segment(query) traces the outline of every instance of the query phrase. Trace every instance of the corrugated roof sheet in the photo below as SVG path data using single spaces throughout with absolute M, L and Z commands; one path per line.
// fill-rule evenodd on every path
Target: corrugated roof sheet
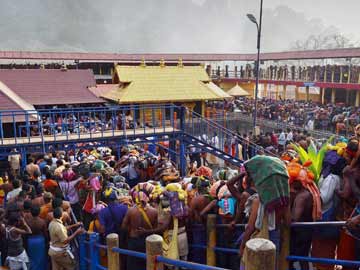
M 144 58 L 149 61 L 158 61 L 161 59 L 165 59 L 168 61 L 176 61 L 181 58 L 185 61 L 191 62 L 208 61 L 256 61 L 256 54 L 225 54 L 213 53 L 203 54 L 199 53 L 167 54 L 130 54 L 108 53 L 89 53 L 67 52 L 41 52 L 19 51 L 0 51 L 0 59 L 22 59 L 29 60 L 33 59 L 44 60 L 69 60 L 92 61 L 109 61 L 113 62 L 120 61 L 139 61 Z M 296 51 L 261 53 L 261 60 L 288 60 L 311 59 L 342 58 L 360 58 L 360 48 L 343 48 L 341 49 L 330 49 L 318 50 Z
M 104 102 L 87 89 L 87 87 L 94 86 L 96 85 L 92 70 L 68 70 L 64 71 L 60 70 L 34 69 L 0 69 L 0 81 L 4 82 L 7 86 L 19 96 L 30 104 L 35 105 L 49 105 L 72 104 L 101 103 Z
M 121 103 L 136 103 L 159 102 L 191 101 L 198 100 L 218 100 L 222 98 L 209 88 L 206 84 L 211 80 L 202 66 L 181 67 L 173 66 L 167 66 L 163 67 L 157 66 L 116 66 L 116 73 L 120 81 L 123 85 L 120 89 L 114 90 L 107 93 L 102 97 Z

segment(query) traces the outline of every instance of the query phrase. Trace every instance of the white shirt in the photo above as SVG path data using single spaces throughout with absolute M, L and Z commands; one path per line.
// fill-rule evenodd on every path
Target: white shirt
M 292 141 L 293 139 L 293 134 L 294 133 L 290 132 L 287 134 L 286 141 Z
M 278 141 L 279 145 L 285 146 L 284 145 L 286 144 L 286 137 L 284 132 L 282 132 L 279 136 Z
M 22 190 L 22 188 L 20 187 L 18 188 L 17 188 L 11 191 L 7 194 L 6 200 L 8 201 L 18 196 L 19 194 Z
M 307 124 L 306 127 L 307 130 L 313 130 L 314 128 L 314 121 L 311 119 L 310 119 Z
M 332 206 L 333 208 L 334 200 L 335 190 L 340 188 L 340 178 L 338 175 L 330 174 L 325 178 L 321 177 L 319 181 L 319 187 L 320 195 L 322 202 L 322 211 L 323 213 L 330 209 Z
M 19 154 L 13 153 L 15 154 L 10 154 L 8 157 L 8 162 L 10 163 L 10 167 L 14 170 L 16 170 L 20 169 L 20 163 L 21 155 Z

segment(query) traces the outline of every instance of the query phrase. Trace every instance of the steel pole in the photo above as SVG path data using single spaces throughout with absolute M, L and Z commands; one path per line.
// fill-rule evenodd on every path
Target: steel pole
M 257 111 L 258 91 L 259 84 L 260 70 L 260 59 L 261 39 L 262 20 L 263 6 L 263 0 L 261 0 L 260 7 L 260 14 L 259 23 L 257 26 L 258 33 L 257 34 L 257 53 L 256 72 L 256 76 L 255 95 L 254 114 L 253 119 L 253 123 L 254 133 L 255 131 L 256 124 L 257 118 Z

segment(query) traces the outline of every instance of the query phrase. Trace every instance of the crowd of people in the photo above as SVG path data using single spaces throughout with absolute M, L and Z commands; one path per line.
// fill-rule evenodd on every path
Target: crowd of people
M 348 83 L 358 83 L 360 74 L 360 66 L 356 65 L 348 66 L 350 65 L 324 65 L 306 66 L 271 65 L 269 66 L 260 68 L 260 79 L 277 80 L 306 81 L 334 82 L 341 83 L 339 82 Z M 236 69 L 231 72 L 227 68 L 221 71 L 220 67 L 212 71 L 212 76 L 237 77 L 247 79 L 255 78 L 256 71 L 254 65 L 248 64 L 244 66 L 240 66 L 240 69 Z
M 295 150 L 300 146 L 306 151 L 313 151 L 314 146 L 310 138 L 288 132 L 283 144 L 282 132 L 278 139 L 278 157 L 265 155 L 266 151 L 256 151 L 241 168 L 235 168 L 225 163 L 224 167 L 214 166 L 212 156 L 195 157 L 195 153 L 188 158 L 187 176 L 180 176 L 177 165 L 172 161 L 165 148 L 150 144 L 139 146 L 128 145 L 123 147 L 119 155 L 109 147 L 82 145 L 75 151 L 55 151 L 45 154 L 33 154 L 27 158 L 26 168 L 20 167 L 22 157 L 15 149 L 9 156 L 9 169 L 3 172 L 0 181 L 0 197 L 2 205 L 0 218 L 1 246 L 2 262 L 7 264 L 10 269 L 48 269 L 50 260 L 52 269 L 76 269 L 76 253 L 72 247 L 78 236 L 87 232 L 99 233 L 101 243 L 105 243 L 106 236 L 111 233 L 118 233 L 121 247 L 141 252 L 145 252 L 145 238 L 151 234 L 161 234 L 164 239 L 164 255 L 172 258 L 205 263 L 204 252 L 190 249 L 189 242 L 206 243 L 205 233 L 194 232 L 193 224 L 206 224 L 206 215 L 213 213 L 217 214 L 218 222 L 229 225 L 223 229 L 218 229 L 217 246 L 238 249 L 240 257 L 245 258 L 245 243 L 260 234 L 267 237 L 276 245 L 279 256 L 282 245 L 282 228 L 289 228 L 291 222 L 346 221 L 344 228 L 330 227 L 293 228 L 291 232 L 291 246 L 290 251 L 291 255 L 359 260 L 359 206 L 360 192 L 359 139 L 355 137 L 328 148 L 323 160 L 321 174 L 313 175 L 311 162 L 300 159 L 300 155 Z M 234 254 L 218 253 L 217 266 L 233 269 L 243 268 L 247 262 Z M 145 269 L 144 261 L 129 256 L 121 260 L 125 269 Z M 237 223 L 247 224 L 244 231 L 234 229 Z M 100 253 L 102 266 L 106 266 L 106 253 Z M 329 266 L 316 264 L 317 269 L 334 269 Z M 308 263 L 300 261 L 301 269 L 309 269 Z M 271 144 L 273 140 L 268 133 L 263 139 Z
M 285 123 L 289 126 L 296 126 L 310 131 L 316 129 L 330 131 L 342 135 L 349 135 L 360 122 L 360 109 L 356 107 L 350 106 L 348 107 L 343 104 L 327 104 L 323 105 L 315 102 L 298 101 L 290 100 L 275 100 L 266 98 L 258 99 L 257 106 L 257 116 L 261 119 L 274 121 L 280 123 Z M 216 118 L 216 111 L 223 111 L 224 107 L 227 112 L 234 112 L 252 116 L 254 112 L 254 99 L 246 98 L 238 98 L 230 102 L 214 102 L 208 105 L 210 108 L 214 108 L 214 112 L 212 116 Z M 210 113 L 213 109 L 209 109 Z

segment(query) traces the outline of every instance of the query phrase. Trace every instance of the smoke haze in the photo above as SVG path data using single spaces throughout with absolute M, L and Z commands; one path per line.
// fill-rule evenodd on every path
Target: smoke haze
M 0 50 L 63 51 L 92 51 L 130 53 L 152 52 L 157 53 L 164 52 L 215 53 L 254 52 L 256 44 L 255 26 L 246 19 L 246 13 L 254 13 L 258 18 L 259 1 L 249 0 L 111 0 L 96 1 L 92 0 L 63 0 L 59 1 L 39 0 L 3 0 L 0 4 Z M 264 0 L 264 19 L 262 45 L 263 51 L 274 51 L 289 50 L 295 42 L 320 33 L 335 32 L 343 33 L 354 42 L 358 39 L 356 18 L 360 5 L 359 0 L 345 0 L 347 6 L 340 7 L 346 12 L 339 13 L 339 0 L 304 0 L 300 1 L 290 0 Z

